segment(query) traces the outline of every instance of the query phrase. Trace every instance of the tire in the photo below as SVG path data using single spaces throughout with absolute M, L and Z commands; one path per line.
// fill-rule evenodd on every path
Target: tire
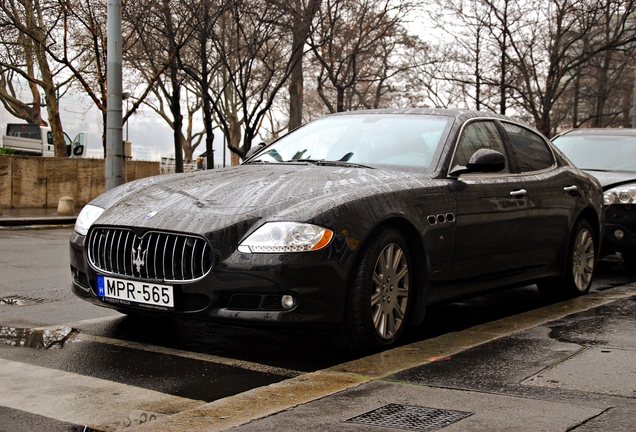
M 377 233 L 365 246 L 349 290 L 343 324 L 335 339 L 336 344 L 343 348 L 351 350 L 365 350 L 393 345 L 400 336 L 407 325 L 412 302 L 414 289 L 411 259 L 408 247 L 401 234 L 394 229 L 388 228 Z
M 571 237 L 567 252 L 565 273 L 562 277 L 545 280 L 538 283 L 537 285 L 542 295 L 552 298 L 567 298 L 574 297 L 588 293 L 591 287 L 597 254 L 597 239 L 593 229 L 587 220 L 583 219 L 577 221 Z

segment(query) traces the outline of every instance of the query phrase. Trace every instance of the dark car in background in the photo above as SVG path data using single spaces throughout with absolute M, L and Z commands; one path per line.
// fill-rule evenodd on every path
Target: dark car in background
M 424 109 L 360 111 L 327 116 L 309 123 L 259 150 L 239 166 L 186 174 L 174 174 L 143 179 L 120 186 L 95 199 L 80 212 L 70 244 L 73 292 L 84 300 L 129 314 L 155 313 L 164 316 L 189 317 L 243 325 L 312 325 L 332 332 L 338 345 L 354 350 L 392 345 L 408 325 L 420 325 L 427 305 L 515 285 L 537 282 L 543 293 L 581 295 L 590 289 L 603 222 L 601 189 L 596 179 L 575 167 L 538 132 L 504 116 L 473 111 Z
M 603 188 L 606 223 L 602 249 L 602 254 L 614 254 L 619 252 L 630 270 L 636 272 L 636 129 L 600 128 L 590 129 L 575 129 L 564 132 L 554 137 L 552 141 L 575 165 L 595 176 L 600 182 Z

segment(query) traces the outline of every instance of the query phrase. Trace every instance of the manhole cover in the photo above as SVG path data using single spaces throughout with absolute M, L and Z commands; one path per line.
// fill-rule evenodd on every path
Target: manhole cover
M 40 304 L 50 301 L 50 300 L 39 298 L 32 298 L 21 296 L 16 295 L 14 296 L 0 297 L 0 305 L 25 306 Z
M 411 406 L 399 404 L 390 404 L 347 420 L 349 422 L 400 429 L 420 431 L 435 431 L 465 418 L 474 413 L 415 406 Z

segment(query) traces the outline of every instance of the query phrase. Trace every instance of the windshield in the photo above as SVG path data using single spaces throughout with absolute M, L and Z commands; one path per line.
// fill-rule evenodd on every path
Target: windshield
M 331 161 L 344 163 L 370 165 L 381 164 L 430 168 L 452 118 L 437 116 L 380 114 L 329 116 L 309 123 L 275 142 L 248 162 L 289 163 L 307 161 Z
M 582 169 L 605 171 L 625 171 L 636 172 L 636 136 L 606 135 L 598 134 L 600 135 L 566 135 L 555 138 L 553 142 L 555 146 L 559 149 L 578 167 Z

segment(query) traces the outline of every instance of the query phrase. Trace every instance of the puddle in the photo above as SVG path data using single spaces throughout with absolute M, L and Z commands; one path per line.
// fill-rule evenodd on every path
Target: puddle
M 79 330 L 69 327 L 65 327 L 41 329 L 27 329 L 11 327 L 6 327 L 0 326 L 0 344 L 8 345 L 18 347 L 24 347 L 42 349 L 63 348 L 66 343 L 71 341 L 79 334 Z
M 14 295 L 15 296 L 0 297 L 0 305 L 19 306 L 27 306 L 45 303 L 50 301 L 50 300 L 39 298 L 31 298 L 22 296 Z

